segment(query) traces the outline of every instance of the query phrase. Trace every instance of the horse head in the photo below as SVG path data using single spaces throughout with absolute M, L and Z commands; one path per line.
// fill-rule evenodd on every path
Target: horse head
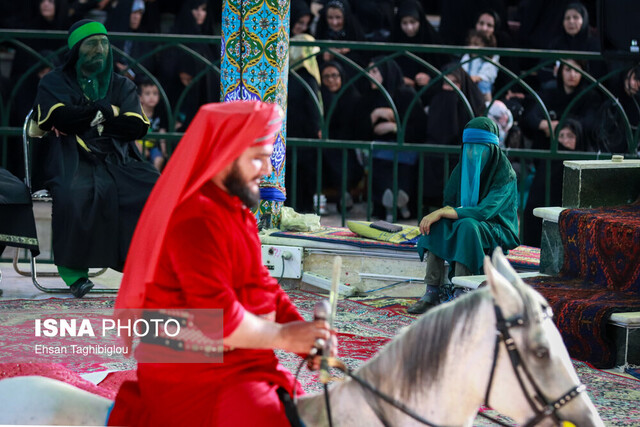
M 532 288 L 522 282 L 498 247 L 493 256 L 493 264 L 487 256 L 484 267 L 490 285 L 431 310 L 399 334 L 369 361 L 356 370 L 351 379 L 335 386 L 330 390 L 331 413 L 336 426 L 411 425 L 472 425 L 480 407 L 484 404 L 524 425 L 561 425 L 566 422 L 579 426 L 603 426 L 602 421 L 579 380 L 558 330 L 553 322 L 550 307 L 543 297 Z M 300 399 L 298 408 L 307 426 L 327 426 L 327 413 L 324 400 L 319 395 Z
M 506 260 L 501 249 L 497 247 L 491 260 L 485 257 L 484 268 L 490 292 L 493 297 L 499 334 L 493 369 L 495 373 L 490 380 L 485 402 L 499 412 L 512 418 L 522 425 L 557 425 L 567 422 L 580 426 L 603 426 L 602 421 L 580 382 L 559 332 L 552 319 L 551 309 L 545 299 L 535 290 L 523 282 Z

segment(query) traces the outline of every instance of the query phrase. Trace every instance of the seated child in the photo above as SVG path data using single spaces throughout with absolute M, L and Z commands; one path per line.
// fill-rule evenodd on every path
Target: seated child
M 164 118 L 158 112 L 157 106 L 159 102 L 159 91 L 157 86 L 149 80 L 144 80 L 138 86 L 141 105 L 144 112 L 150 122 L 150 132 L 158 132 L 162 133 L 166 132 L 166 124 Z M 167 156 L 166 149 L 166 141 L 162 139 L 158 141 L 156 139 L 146 138 L 142 140 L 136 140 L 136 145 L 144 157 L 151 162 L 158 171 L 162 170 Z
M 480 91 L 483 95 L 486 102 L 491 102 L 492 89 L 498 73 L 498 67 L 476 55 L 464 54 L 461 60 L 462 67 L 469 75 Z M 494 34 L 489 35 L 472 29 L 469 33 L 468 42 L 468 47 L 496 47 L 496 39 Z M 495 62 L 499 62 L 499 56 L 495 55 L 490 58 Z

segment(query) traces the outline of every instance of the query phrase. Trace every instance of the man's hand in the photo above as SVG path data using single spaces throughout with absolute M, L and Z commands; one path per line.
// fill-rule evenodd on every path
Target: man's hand
M 276 348 L 280 348 L 291 352 L 303 354 L 308 353 L 315 344 L 317 339 L 321 339 L 325 341 L 329 340 L 331 336 L 328 323 L 323 320 L 317 320 L 312 322 L 298 321 L 282 324 L 280 326 Z
M 414 87 L 416 86 L 416 82 L 412 79 L 408 77 L 404 76 L 406 77 L 403 77 L 404 82 L 407 86 Z
M 54 127 L 52 127 L 51 130 L 52 131 L 55 133 L 56 137 L 60 137 L 61 135 L 66 136 L 67 134 L 59 130 Z
M 318 320 L 310 322 L 304 321 L 297 321 L 281 324 L 257 316 L 245 311 L 243 319 L 235 330 L 228 336 L 224 338 L 224 344 L 230 347 L 252 349 L 279 349 L 300 354 L 308 354 L 318 339 L 326 341 L 330 339 L 331 335 L 328 323 L 324 320 Z
M 443 218 L 452 219 L 458 219 L 458 215 L 454 208 L 446 206 L 435 211 L 424 217 L 420 222 L 419 226 L 421 234 L 429 235 L 430 231 L 431 225 L 435 223 Z
M 319 370 L 321 366 L 322 357 L 321 355 L 317 355 L 307 360 L 307 365 L 308 369 L 314 371 Z M 331 332 L 330 353 L 328 356 L 334 358 L 338 356 L 337 345 L 338 346 L 336 333 L 333 329 Z
M 105 99 L 100 99 L 102 100 L 94 101 L 94 104 L 99 111 L 103 115 L 103 120 L 98 120 L 98 117 L 94 118 L 94 121 L 92 121 L 91 126 L 95 126 L 95 125 L 105 121 L 108 121 L 112 119 L 119 113 L 119 109 L 111 104 L 110 102 Z

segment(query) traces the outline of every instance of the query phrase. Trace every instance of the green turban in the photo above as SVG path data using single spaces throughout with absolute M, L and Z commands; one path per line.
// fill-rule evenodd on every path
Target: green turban
M 107 35 L 107 31 L 104 25 L 99 22 L 88 20 L 81 20 L 76 23 L 69 29 L 68 36 L 68 45 L 69 49 L 73 49 L 78 43 L 87 38 L 94 35 Z

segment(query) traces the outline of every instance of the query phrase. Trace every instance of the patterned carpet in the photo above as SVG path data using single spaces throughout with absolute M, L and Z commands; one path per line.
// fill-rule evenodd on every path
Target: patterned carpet
M 554 312 L 554 320 L 559 329 L 571 356 L 577 359 L 587 361 L 600 368 L 612 368 L 615 364 L 617 355 L 615 342 L 612 337 L 608 322 L 612 313 L 622 311 L 640 311 L 640 294 L 632 295 L 628 293 L 612 290 L 597 286 L 591 282 L 578 278 L 548 277 L 524 278 L 525 282 L 534 287 L 546 298 Z
M 123 355 L 85 354 L 73 350 L 72 345 L 80 347 L 95 346 L 119 346 L 123 343 L 115 336 L 102 337 L 100 332 L 96 332 L 96 337 L 83 336 L 79 337 L 52 338 L 44 336 L 45 326 L 41 326 L 42 336 L 35 336 L 34 319 L 78 319 L 77 327 L 82 319 L 89 319 L 93 331 L 100 331 L 102 320 L 111 316 L 115 299 L 108 297 L 93 298 L 67 299 L 51 298 L 44 300 L 0 300 L 0 345 L 3 362 L 16 363 L 30 362 L 34 363 L 59 364 L 63 367 L 68 367 L 74 372 L 85 373 L 108 370 L 128 370 L 134 367 L 135 363 Z M 66 347 L 68 354 L 52 354 L 36 353 L 36 345 L 51 347 Z
M 559 219 L 559 227 L 564 247 L 565 257 L 561 275 L 568 277 L 578 277 L 608 289 L 640 295 L 640 234 L 640 204 L 588 209 L 569 209 L 562 212 Z
M 581 381 L 587 386 L 587 390 L 592 401 L 598 410 L 606 426 L 640 426 L 640 420 L 640 386 L 640 381 L 635 379 L 599 370 L 584 362 L 573 360 L 574 366 Z
M 540 263 L 540 248 L 522 245 L 508 251 L 507 259 L 516 270 L 524 269 L 525 270 L 538 270 Z
M 550 303 L 555 313 L 555 320 L 572 357 L 590 362 L 598 367 L 609 368 L 614 366 L 616 358 L 615 344 L 608 335 L 607 326 L 610 315 L 614 312 L 627 312 L 640 311 L 640 262 L 640 212 L 640 205 L 587 209 L 568 209 L 562 212 L 559 219 L 559 228 L 564 248 L 564 264 L 559 277 L 534 278 L 524 280 L 535 287 Z
M 348 366 L 355 368 L 369 358 L 403 328 L 411 324 L 416 319 L 404 313 L 402 308 L 415 300 L 408 298 L 355 299 L 339 300 L 336 326 L 339 333 L 340 356 Z M 582 362 L 574 361 L 579 377 L 587 385 L 589 393 L 607 426 L 640 426 L 640 407 L 636 404 L 640 399 L 640 381 L 594 369 Z M 114 397 L 120 384 L 125 380 L 136 378 L 131 366 L 121 366 L 122 371 L 111 374 L 97 386 L 82 379 L 78 374 L 106 368 L 115 369 L 108 363 L 96 359 L 91 363 L 36 364 L 0 363 L 0 378 L 33 374 L 44 375 L 71 383 L 91 392 L 110 398 Z M 51 298 L 47 300 L 0 300 L 0 349 L 4 350 L 7 342 L 14 341 L 7 335 L 25 336 L 23 329 L 33 330 L 31 326 L 11 320 L 10 312 L 14 314 L 21 307 L 26 311 L 48 315 L 53 311 L 70 313 L 79 309 L 99 311 L 113 306 L 113 298 L 93 298 L 80 300 Z M 305 318 L 312 319 L 315 302 L 326 297 L 314 293 L 290 290 L 289 295 Z M 306 392 L 319 391 L 320 387 L 316 375 L 303 368 L 299 378 Z M 283 364 L 294 373 L 301 360 L 295 355 L 277 352 Z M 473 425 L 486 426 L 492 424 L 478 418 Z

